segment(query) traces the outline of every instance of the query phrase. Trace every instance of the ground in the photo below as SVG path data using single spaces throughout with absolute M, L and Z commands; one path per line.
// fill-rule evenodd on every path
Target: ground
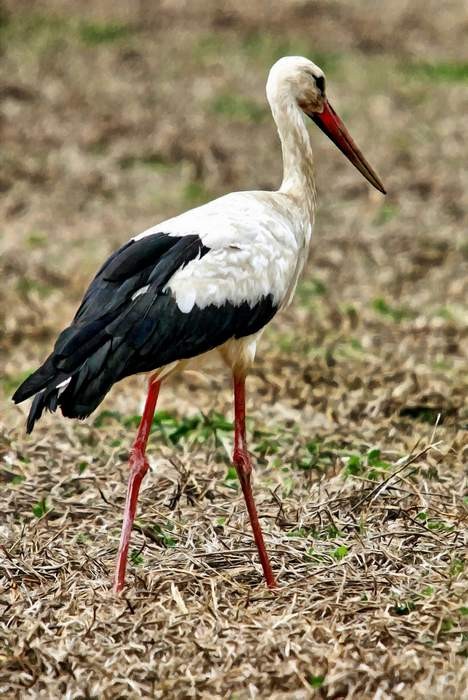
M 1 423 L 0 690 L 3 698 L 311 698 L 463 698 L 467 692 L 466 458 L 467 454 L 467 222 L 466 115 L 468 108 L 468 17 L 464 1 L 402 0 L 380 5 L 369 1 L 183 2 L 9 1 L 0 10 L 1 249 Z M 280 150 L 264 97 L 265 74 L 276 57 L 290 53 L 308 55 L 326 70 L 330 99 L 388 188 L 386 199 L 374 191 L 311 123 L 320 202 L 310 260 L 292 306 L 278 317 L 265 334 L 249 384 L 249 430 L 256 467 L 255 492 L 279 588 L 273 594 L 265 589 L 231 460 L 233 411 L 226 373 L 182 378 L 163 389 L 150 446 L 152 470 L 144 482 L 125 594 L 116 599 L 109 590 L 125 492 L 128 453 L 145 392 L 144 378 L 133 378 L 116 387 L 95 414 L 83 424 L 48 414 L 30 437 L 23 432 L 26 407 L 14 407 L 7 401 L 20 381 L 46 357 L 59 330 L 69 321 L 93 272 L 116 246 L 157 221 L 232 189 L 275 188 L 280 180 Z

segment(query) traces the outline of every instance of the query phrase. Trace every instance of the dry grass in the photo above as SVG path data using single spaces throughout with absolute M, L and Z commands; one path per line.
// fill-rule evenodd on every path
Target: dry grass
M 230 395 L 224 374 L 179 380 L 163 390 L 150 453 L 154 467 L 143 488 L 125 596 L 115 601 L 108 588 L 117 546 L 126 477 L 126 459 L 145 389 L 140 378 L 121 383 L 89 422 L 73 423 L 48 415 L 29 439 L 23 433 L 24 410 L 7 406 L 1 426 L 0 693 L 6 698 L 145 698 L 464 698 L 467 692 L 466 461 L 467 240 L 468 184 L 464 146 L 468 86 L 467 17 L 462 2 L 447 2 L 434 23 L 438 2 L 393 2 L 384 21 L 372 3 L 231 3 L 197 2 L 82 3 L 83 17 L 73 16 L 71 2 L 6 2 L 0 29 L 2 58 L 0 76 L 2 271 L 0 294 L 2 391 L 5 402 L 22 377 L 44 358 L 57 332 L 69 319 L 91 274 L 112 248 L 155 221 L 230 189 L 276 186 L 280 155 L 262 91 L 267 67 L 281 53 L 305 53 L 326 66 L 332 98 L 390 191 L 384 203 L 315 131 L 320 206 L 311 261 L 294 303 L 267 331 L 250 384 L 251 448 L 257 462 L 256 491 L 269 549 L 281 586 L 274 595 L 264 588 L 242 501 L 231 467 Z

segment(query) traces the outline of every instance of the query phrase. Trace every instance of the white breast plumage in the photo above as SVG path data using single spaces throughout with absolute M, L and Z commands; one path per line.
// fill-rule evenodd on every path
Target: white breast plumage
M 205 256 L 196 258 L 175 272 L 166 286 L 174 295 L 181 311 L 189 313 L 196 304 L 200 309 L 212 304 L 220 306 L 226 302 L 237 305 L 245 301 L 252 305 L 262 298 L 271 295 L 275 304 L 280 307 L 289 300 L 297 282 L 299 253 L 310 241 L 311 223 L 296 204 L 279 193 L 250 192 L 227 195 L 149 229 L 135 237 L 136 241 L 161 231 L 176 236 L 197 235 L 209 251 Z

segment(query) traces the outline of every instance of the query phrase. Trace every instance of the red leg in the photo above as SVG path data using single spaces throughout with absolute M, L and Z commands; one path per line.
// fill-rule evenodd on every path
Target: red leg
M 135 516 L 140 486 L 143 479 L 149 467 L 145 454 L 146 447 L 155 410 L 161 382 L 150 379 L 148 393 L 143 413 L 136 438 L 131 450 L 129 459 L 130 473 L 122 527 L 114 580 L 114 592 L 120 592 L 125 585 L 125 576 L 131 532 Z
M 248 511 L 255 541 L 268 588 L 276 588 L 276 582 L 265 546 L 263 536 L 251 487 L 251 479 L 252 465 L 250 456 L 247 449 L 245 421 L 245 375 L 234 373 L 235 433 L 233 460 L 240 482 Z

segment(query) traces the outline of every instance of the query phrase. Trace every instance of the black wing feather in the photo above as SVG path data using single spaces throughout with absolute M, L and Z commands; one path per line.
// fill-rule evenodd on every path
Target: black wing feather
M 170 292 L 163 289 L 174 273 L 190 261 L 207 254 L 209 250 L 195 234 L 179 237 L 158 232 L 124 245 L 106 261 L 90 285 L 71 325 L 59 335 L 52 353 L 43 365 L 21 385 L 12 398 L 17 404 L 35 394 L 27 425 L 29 433 L 45 409 L 54 411 L 59 405 L 65 417 L 85 417 L 95 409 L 115 382 L 134 373 L 151 371 L 171 362 L 196 356 L 216 347 L 231 338 L 238 338 L 255 333 L 273 317 L 277 310 L 271 295 L 262 298 L 252 305 L 246 302 L 236 305 L 227 302 L 221 306 L 195 307 L 188 313 L 182 313 Z M 143 294 L 133 297 L 138 290 L 145 286 L 149 289 Z M 67 387 L 58 388 L 59 384 L 70 378 Z

